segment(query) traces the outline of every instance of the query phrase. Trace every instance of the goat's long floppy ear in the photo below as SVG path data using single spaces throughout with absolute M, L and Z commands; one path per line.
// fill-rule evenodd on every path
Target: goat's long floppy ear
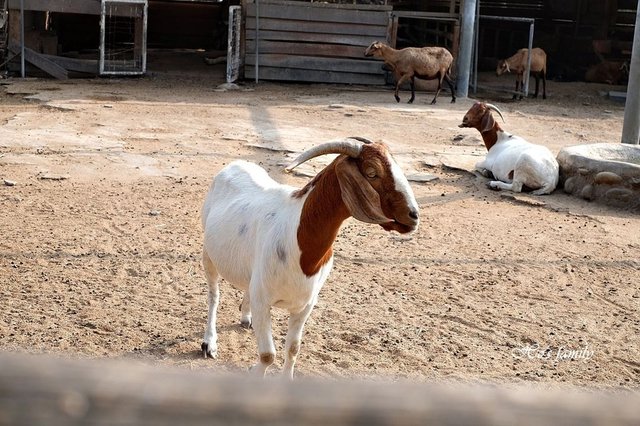
M 486 110 L 482 118 L 480 128 L 481 126 L 480 132 L 483 133 L 490 130 L 494 127 L 495 121 L 491 113 L 491 111 L 487 110 Z
M 348 157 L 344 157 L 337 163 L 335 168 L 339 183 L 343 200 L 352 216 L 362 222 L 378 224 L 390 222 L 391 220 L 384 215 L 381 206 L 380 198 L 377 192 L 361 174 L 354 160 Z

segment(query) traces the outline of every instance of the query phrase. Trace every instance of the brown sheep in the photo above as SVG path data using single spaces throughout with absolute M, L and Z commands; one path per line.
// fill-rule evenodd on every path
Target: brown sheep
M 585 82 L 604 83 L 612 85 L 618 85 L 625 81 L 628 77 L 629 70 L 628 69 L 628 63 L 626 62 L 603 61 L 601 63 L 591 66 L 587 71 L 585 75 Z
M 513 99 L 517 99 L 520 91 L 519 99 L 522 99 L 523 83 L 524 72 L 526 70 L 528 58 L 528 48 L 519 49 L 516 54 L 507 59 L 500 60 L 497 65 L 496 74 L 498 77 L 506 72 L 512 72 L 516 73 L 516 85 L 515 89 L 516 93 L 513 95 Z M 538 94 L 540 77 L 542 78 L 543 86 L 543 99 L 546 99 L 546 63 L 547 59 L 546 54 L 542 48 L 532 48 L 532 54 L 530 74 L 535 77 L 536 82 L 534 98 L 537 98 Z
M 456 99 L 453 85 L 450 75 L 453 59 L 451 54 L 447 49 L 440 47 L 424 47 L 420 48 L 410 47 L 398 50 L 376 40 L 365 51 L 365 56 L 369 57 L 373 56 L 384 60 L 384 69 L 391 71 L 396 79 L 396 84 L 394 96 L 397 102 L 401 102 L 398 94 L 400 85 L 409 80 L 411 89 L 411 97 L 408 103 L 412 103 L 415 98 L 415 77 L 426 80 L 438 79 L 438 87 L 431 104 L 435 104 L 442 86 L 442 80 L 446 81 L 451 90 L 453 104 Z

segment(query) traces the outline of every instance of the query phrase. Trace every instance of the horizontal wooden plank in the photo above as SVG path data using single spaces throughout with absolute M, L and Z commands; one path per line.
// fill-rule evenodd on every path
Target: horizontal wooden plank
M 313 3 L 313 7 L 321 8 L 346 9 L 352 9 L 372 11 L 392 11 L 394 6 L 388 5 L 360 4 L 350 3 L 336 3 L 320 2 L 311 0 Z M 290 6 L 301 6 L 301 0 L 260 0 L 260 5 L 271 4 Z M 246 0 L 245 4 L 254 4 L 255 0 Z M 308 2 L 310 0 L 304 0 Z
M 42 55 L 46 58 L 59 65 L 69 71 L 98 74 L 99 70 L 99 61 L 96 59 L 80 59 L 72 58 L 50 55 Z
M 24 10 L 31 11 L 45 11 L 63 13 L 101 15 L 101 0 L 84 0 L 80 1 L 76 0 L 23 0 Z M 140 17 L 142 9 L 140 4 L 137 5 L 140 7 L 131 8 L 127 3 L 118 5 L 113 2 L 109 4 L 116 6 L 111 8 L 110 15 L 115 16 Z M 21 0 L 9 0 L 8 8 L 19 12 Z M 130 2 L 135 3 L 135 0 Z
M 323 380 L 306 377 L 294 381 L 264 380 L 251 375 L 217 375 L 215 368 L 198 367 L 194 369 L 144 365 L 136 360 L 80 360 L 28 355 L 21 353 L 0 353 L 0 424 L 20 426 L 33 425 L 62 426 L 81 425 L 192 426 L 278 425 L 282 426 L 407 425 L 431 425 L 524 426 L 555 425 L 574 426 L 591 425 L 628 426 L 640 424 L 640 394 L 621 387 L 605 389 L 533 385 L 529 382 L 485 385 L 441 382 L 429 383 L 387 379 L 361 380 L 338 378 Z
M 329 43 L 347 45 L 367 47 L 376 39 L 368 36 L 329 34 L 307 33 L 305 32 L 260 30 L 259 35 L 261 40 L 274 40 L 287 41 L 310 42 Z M 256 34 L 255 30 L 247 30 L 246 35 L 247 45 L 256 38 Z
M 288 42 L 282 41 L 270 41 L 260 40 L 258 47 L 260 54 L 285 54 L 306 56 L 363 58 L 364 54 L 365 48 L 361 46 L 354 46 L 330 44 Z M 255 54 L 255 41 L 246 44 L 246 54 Z
M 262 64 L 259 68 L 259 78 L 265 80 L 295 81 L 308 82 L 342 84 L 385 85 L 384 76 L 378 75 L 328 71 L 308 70 L 285 68 L 263 67 Z M 245 78 L 251 79 L 255 79 L 255 67 L 251 66 L 245 66 Z
M 56 78 L 62 80 L 68 79 L 68 72 L 63 67 L 48 59 L 41 54 L 29 48 L 25 47 L 24 50 L 24 59 L 39 68 L 43 71 Z M 10 51 L 17 54 L 21 54 L 22 49 L 17 43 L 11 40 L 8 47 Z
M 306 56 L 282 55 L 269 54 L 263 55 L 261 54 L 259 58 L 259 66 L 266 66 L 288 68 L 315 70 L 321 70 L 341 72 L 348 72 L 378 74 L 383 74 L 382 65 L 381 61 L 318 57 Z M 245 55 L 245 65 L 256 65 L 256 55 Z
M 261 31 L 265 30 L 292 31 L 300 32 L 300 31 L 316 33 L 335 34 L 363 35 L 375 38 L 385 38 L 387 33 L 387 24 L 383 25 L 371 25 L 313 21 L 304 21 L 290 20 L 271 18 L 261 18 L 259 22 Z M 256 20 L 253 16 L 246 19 L 246 28 L 252 30 L 256 29 Z
M 356 24 L 379 25 L 386 25 L 389 18 L 389 12 L 383 11 L 375 11 L 356 9 L 315 7 L 313 3 L 301 3 L 293 5 L 285 5 L 265 3 L 260 3 L 259 10 L 259 17 L 309 21 L 336 22 Z M 256 4 L 248 4 L 245 13 L 247 18 L 256 16 Z
M 88 0 L 84 1 L 70 0 L 58 0 L 54 1 L 46 0 L 23 0 L 24 10 L 39 11 L 46 11 L 66 13 L 88 14 L 99 15 L 101 10 L 101 0 Z M 9 0 L 9 9 L 19 10 L 20 6 L 21 0 Z

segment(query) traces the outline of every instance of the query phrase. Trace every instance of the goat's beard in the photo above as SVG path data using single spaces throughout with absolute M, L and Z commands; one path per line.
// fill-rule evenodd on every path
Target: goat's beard
M 381 227 L 387 231 L 395 231 L 401 234 L 405 234 L 411 232 L 415 230 L 415 226 L 412 226 L 406 225 L 396 221 L 390 221 L 392 222 L 388 222 L 380 224 Z

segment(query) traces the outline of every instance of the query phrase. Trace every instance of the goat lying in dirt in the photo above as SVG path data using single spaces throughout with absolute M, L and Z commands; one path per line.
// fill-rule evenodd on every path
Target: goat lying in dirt
M 489 186 L 494 189 L 502 189 L 520 193 L 525 188 L 532 190 L 532 194 L 537 195 L 549 194 L 555 190 L 559 180 L 559 165 L 553 154 L 544 146 L 533 144 L 520 137 L 504 132 L 491 114 L 491 110 L 495 111 L 504 119 L 499 109 L 495 105 L 479 102 L 471 107 L 464 117 L 459 127 L 468 127 L 475 128 L 480 132 L 488 152 L 487 157 L 476 165 L 476 169 L 485 176 L 489 176 L 489 171 L 496 180 L 490 181 Z

